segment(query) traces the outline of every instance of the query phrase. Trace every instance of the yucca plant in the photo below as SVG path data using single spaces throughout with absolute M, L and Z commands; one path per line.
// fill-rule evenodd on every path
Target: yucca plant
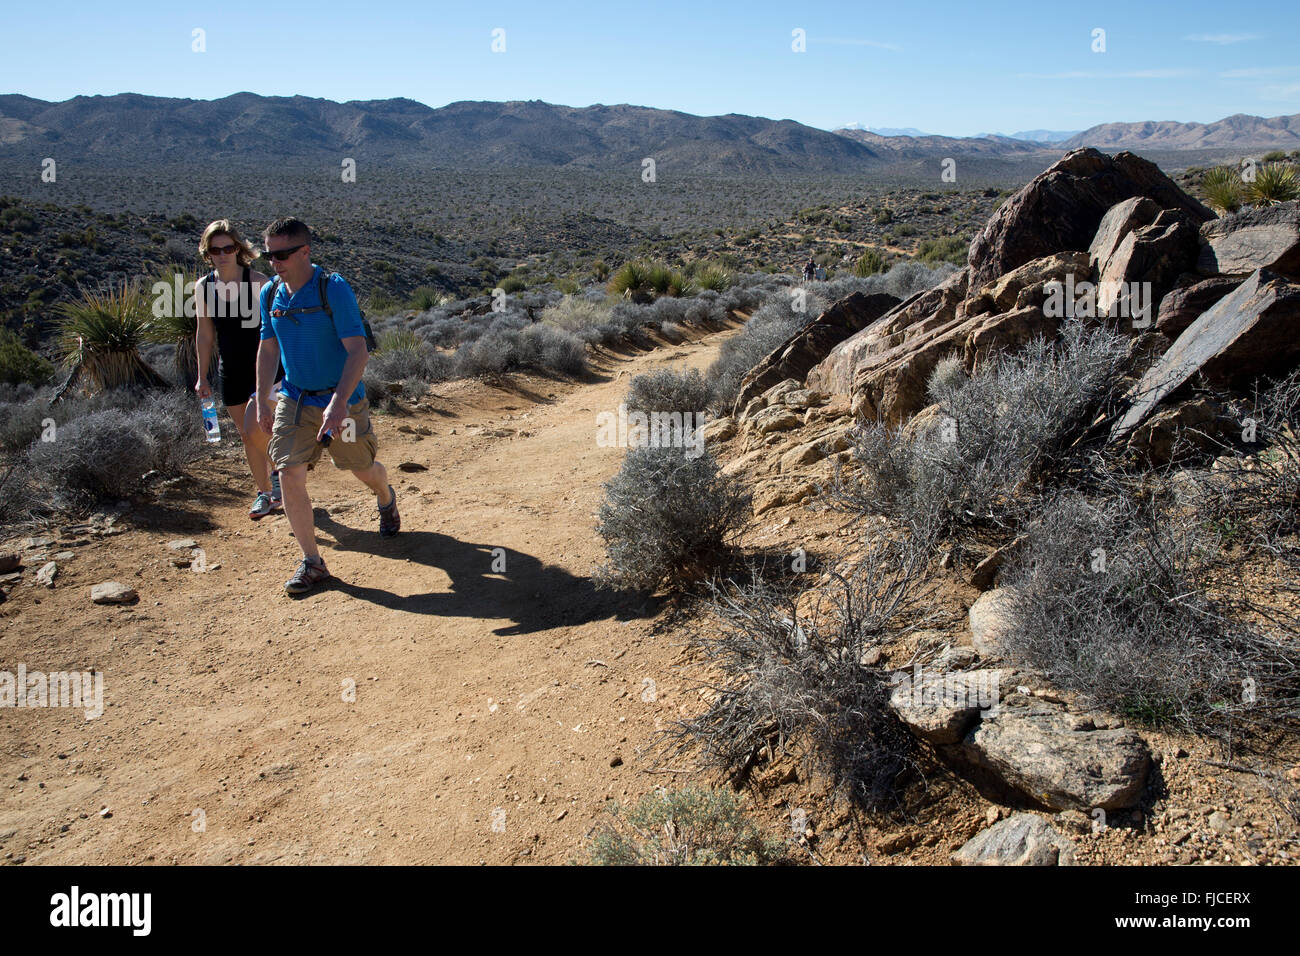
M 424 345 L 423 341 L 417 333 L 410 329 L 398 329 L 384 333 L 380 338 L 377 351 L 388 352 L 420 352 Z
M 1246 193 L 1250 202 L 1257 206 L 1268 206 L 1294 200 L 1300 197 L 1300 181 L 1294 168 L 1276 163 L 1271 163 L 1261 167 L 1256 171 L 1254 181 L 1246 185 Z
M 196 340 L 197 322 L 193 307 L 187 300 L 192 299 L 199 274 L 194 268 L 176 267 L 158 273 L 149 285 L 150 290 L 156 290 L 160 284 L 166 287 L 167 294 L 151 295 L 150 307 L 152 318 L 147 339 L 154 343 L 174 346 L 174 366 L 178 381 L 187 387 L 192 387 L 197 379 L 198 365 Z M 207 374 L 212 375 L 217 353 L 214 343 Z M 178 275 L 181 295 L 176 295 Z
M 693 277 L 693 281 L 698 288 L 706 290 L 723 291 L 731 285 L 734 280 L 732 273 L 723 267 L 714 265 L 706 265 L 697 269 Z
M 119 286 L 110 286 L 101 292 L 83 292 L 80 301 L 62 303 L 58 307 L 58 347 L 61 358 L 72 370 L 65 389 L 77 378 L 85 377 L 99 390 L 142 384 L 161 386 L 167 385 L 141 358 L 139 348 L 151 339 L 153 318 L 150 300 L 135 283 L 124 282 Z
M 633 298 L 648 296 L 650 290 L 649 285 L 649 269 L 642 263 L 635 261 L 630 261 L 625 263 L 615 272 L 608 285 L 609 293 L 616 295 L 630 294 Z
M 1202 190 L 1208 203 L 1221 214 L 1235 213 L 1240 208 L 1243 196 L 1243 185 L 1236 171 L 1229 167 L 1217 167 L 1206 172 L 1202 180 Z

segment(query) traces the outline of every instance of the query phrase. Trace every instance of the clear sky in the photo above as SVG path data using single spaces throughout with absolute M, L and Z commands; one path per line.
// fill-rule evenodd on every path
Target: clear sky
M 514 2 L 434 3 L 415 0 L 233 3 L 38 0 L 7 4 L 0 18 L 0 91 L 59 101 L 80 94 L 138 93 L 208 99 L 246 90 L 269 95 L 300 94 L 337 100 L 407 97 L 436 107 L 459 100 L 539 100 L 566 105 L 629 103 L 708 115 L 731 113 L 790 119 L 828 129 L 854 122 L 956 135 L 1036 129 L 1082 129 L 1100 122 L 1154 120 L 1209 122 L 1237 112 L 1267 116 L 1300 113 L 1300 5 L 1293 0 L 1059 3 L 1055 2 L 879 2 L 796 3 L 656 0 L 596 3 Z M 504 52 L 493 53 L 493 29 L 504 30 Z M 193 30 L 203 29 L 206 52 L 194 52 Z M 1105 30 L 1105 52 L 1094 52 L 1094 29 Z M 804 30 L 806 51 L 793 52 L 794 30 Z

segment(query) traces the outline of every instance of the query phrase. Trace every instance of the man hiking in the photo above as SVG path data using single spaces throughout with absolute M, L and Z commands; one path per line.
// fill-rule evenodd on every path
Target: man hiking
M 268 455 L 280 472 L 284 509 L 304 557 L 293 576 L 284 586 L 289 594 L 303 594 L 331 576 L 316 545 L 313 513 L 305 477 L 327 446 L 335 467 L 350 471 L 377 496 L 381 537 L 392 537 L 401 527 L 395 495 L 383 464 L 376 460 L 377 442 L 369 416 L 362 377 L 368 356 L 365 330 L 354 294 L 342 276 L 325 273 L 311 261 L 311 232 L 304 222 L 288 216 L 271 223 L 264 232 L 265 253 L 277 275 L 261 291 L 261 337 L 257 365 L 258 395 L 270 389 L 278 360 L 286 371 L 273 422 L 267 405 L 258 402 L 258 425 L 271 436 Z

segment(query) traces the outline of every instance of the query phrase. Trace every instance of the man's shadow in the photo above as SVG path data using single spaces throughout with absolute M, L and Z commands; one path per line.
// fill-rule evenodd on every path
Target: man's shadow
M 314 513 L 316 528 L 333 536 L 340 551 L 352 551 L 410 561 L 445 571 L 451 579 L 449 591 L 402 596 L 380 588 L 362 586 L 331 578 L 331 588 L 378 605 L 413 613 L 450 617 L 505 618 L 515 623 L 492 631 L 499 635 L 518 635 L 610 618 L 625 621 L 654 614 L 653 601 L 634 604 L 626 593 L 597 589 L 592 578 L 576 576 L 563 569 L 502 545 L 467 543 L 437 532 L 405 529 L 391 539 L 381 539 L 375 529 L 356 530 L 335 521 L 321 508 Z

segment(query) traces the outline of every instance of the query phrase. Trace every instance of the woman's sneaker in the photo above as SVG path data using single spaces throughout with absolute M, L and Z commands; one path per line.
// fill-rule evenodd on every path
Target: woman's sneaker
M 271 507 L 274 509 L 282 509 L 282 497 L 280 481 L 280 474 L 278 470 L 272 470 L 270 473 L 271 491 L 270 495 Z
M 330 573 L 327 569 L 323 559 L 304 557 L 300 563 L 294 575 L 284 586 L 285 591 L 290 594 L 301 594 L 310 591 L 319 583 L 330 578 Z
M 379 506 L 380 526 L 381 537 L 391 537 L 397 534 L 400 529 L 400 515 L 398 511 L 395 490 L 389 485 L 391 498 L 389 506 Z
M 272 512 L 274 505 L 271 495 L 265 492 L 259 492 L 254 502 L 249 511 L 249 517 L 253 520 L 258 520 Z

